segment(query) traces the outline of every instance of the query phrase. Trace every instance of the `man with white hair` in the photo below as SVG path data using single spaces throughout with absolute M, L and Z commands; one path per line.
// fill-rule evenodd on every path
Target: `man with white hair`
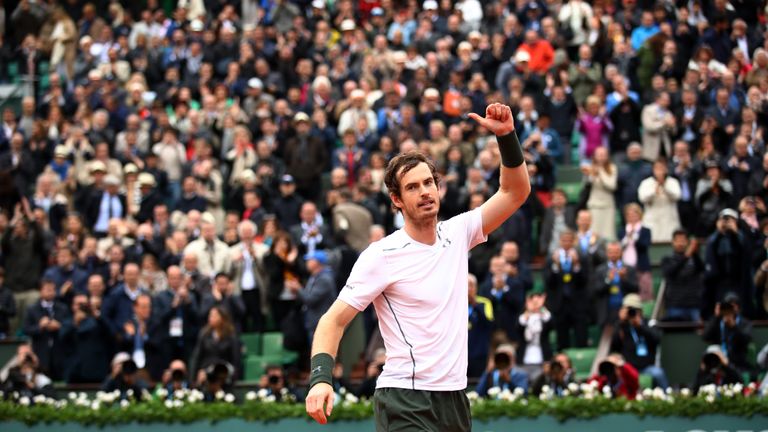
M 211 214 L 206 212 L 201 219 L 200 237 L 188 244 L 184 251 L 184 255 L 193 254 L 197 256 L 198 260 L 198 269 L 201 274 L 213 278 L 217 273 L 230 271 L 231 259 L 228 246 L 217 237 L 215 221 Z
M 254 239 L 257 233 L 257 226 L 251 220 L 243 220 L 238 224 L 237 231 L 240 242 L 230 248 L 233 282 L 236 294 L 241 295 L 246 310 L 242 327 L 245 332 L 261 332 L 263 328 L 263 317 L 264 307 L 267 303 L 267 276 L 263 264 L 263 258 L 270 248 Z
M 377 120 L 375 112 L 367 106 L 365 90 L 355 89 L 349 94 L 349 107 L 341 113 L 338 124 L 337 130 L 339 135 L 342 135 L 345 130 L 354 129 L 361 117 L 366 118 L 370 131 L 375 132 L 376 130 Z

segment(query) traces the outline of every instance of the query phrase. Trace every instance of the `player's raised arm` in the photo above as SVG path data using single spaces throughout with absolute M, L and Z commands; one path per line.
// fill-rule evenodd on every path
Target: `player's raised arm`
M 483 233 L 486 235 L 495 230 L 519 208 L 526 200 L 531 190 L 530 182 L 521 146 L 515 132 L 514 119 L 510 108 L 503 104 L 494 103 L 488 106 L 484 118 L 475 113 L 470 113 L 469 116 L 496 135 L 501 155 L 500 182 L 499 190 L 481 206 L 483 225 Z

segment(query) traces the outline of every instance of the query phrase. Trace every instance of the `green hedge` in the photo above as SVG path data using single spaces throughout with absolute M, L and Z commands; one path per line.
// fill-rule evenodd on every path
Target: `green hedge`
M 202 403 L 202 394 L 197 391 L 182 391 L 169 395 L 161 389 L 152 394 L 145 394 L 146 401 L 138 403 L 132 395 L 128 400 L 119 400 L 119 394 L 99 392 L 92 400 L 83 393 L 71 393 L 67 399 L 57 400 L 40 396 L 33 399 L 21 397 L 17 394 L 5 395 L 0 403 L 0 421 L 18 421 L 30 425 L 41 423 L 74 423 L 103 426 L 133 423 L 187 423 L 199 421 L 219 421 L 227 419 L 240 419 L 250 421 L 273 421 L 289 418 L 307 418 L 303 404 L 294 402 L 277 402 L 265 393 L 248 392 L 245 402 L 237 403 L 232 394 L 219 393 L 216 402 Z M 498 418 L 534 418 L 547 415 L 562 421 L 569 419 L 589 419 L 610 414 L 631 414 L 641 417 L 696 417 L 707 414 L 721 414 L 739 417 L 768 416 L 768 399 L 756 395 L 754 386 L 745 387 L 740 385 L 717 388 L 711 385 L 695 396 L 686 391 L 679 392 L 647 390 L 632 402 L 623 398 L 612 398 L 609 391 L 601 391 L 591 385 L 574 386 L 564 397 L 555 397 L 550 390 L 539 398 L 523 397 L 520 393 L 502 392 L 492 388 L 491 398 L 481 399 L 473 392 L 468 393 L 474 420 L 487 420 Z M 370 419 L 373 414 L 372 402 L 360 401 L 349 393 L 338 397 L 330 421 Z

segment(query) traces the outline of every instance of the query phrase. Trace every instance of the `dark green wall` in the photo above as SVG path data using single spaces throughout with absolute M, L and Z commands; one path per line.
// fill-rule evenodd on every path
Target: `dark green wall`
M 592 420 L 575 420 L 562 423 L 550 417 L 542 417 L 535 419 L 521 419 L 517 420 L 501 419 L 489 422 L 474 421 L 473 432 L 535 432 L 590 431 L 588 432 L 648 432 L 652 431 L 665 432 L 734 432 L 739 431 L 768 432 L 768 417 L 757 417 L 750 419 L 713 415 L 704 416 L 695 419 L 650 417 L 640 418 L 630 415 L 612 414 Z M 374 430 L 373 421 L 334 423 L 323 427 L 300 419 L 288 419 L 273 423 L 250 423 L 239 420 L 228 420 L 213 424 L 202 422 L 187 424 L 133 424 L 121 426 L 112 426 L 102 429 L 95 427 L 85 427 L 75 424 L 62 424 L 27 426 L 18 422 L 1 423 L 0 427 L 5 432 L 68 432 L 87 431 L 144 432 L 158 431 L 169 432 L 210 432 L 214 431 L 243 432 L 266 431 L 277 432 L 325 431 L 332 432 L 362 432 Z

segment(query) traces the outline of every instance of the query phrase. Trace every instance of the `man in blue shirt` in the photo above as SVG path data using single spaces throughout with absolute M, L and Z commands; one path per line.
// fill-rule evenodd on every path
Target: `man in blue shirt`
M 642 46 L 647 39 L 659 32 L 659 27 L 655 23 L 653 15 L 651 11 L 643 11 L 641 19 L 641 25 L 633 30 L 631 34 L 631 46 L 636 53 Z

